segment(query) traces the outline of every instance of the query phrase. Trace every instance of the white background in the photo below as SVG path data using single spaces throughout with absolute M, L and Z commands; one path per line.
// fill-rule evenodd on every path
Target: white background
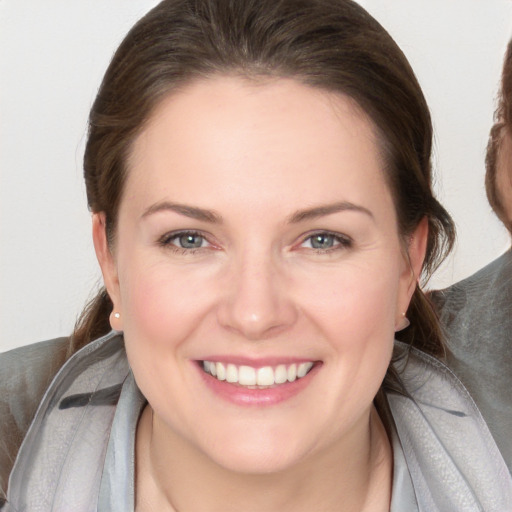
M 84 303 L 98 286 L 99 276 L 90 239 L 90 217 L 87 209 L 81 167 L 87 115 L 103 73 L 114 50 L 134 21 L 157 2 L 149 0 L 0 0 L 0 351 L 51 337 L 69 334 Z M 491 125 L 503 54 L 512 30 L 512 1 L 506 0 L 361 0 L 362 4 L 387 28 L 405 52 L 418 76 L 432 110 L 436 133 L 434 165 L 438 176 L 436 188 L 441 199 L 455 219 L 458 229 L 458 242 L 455 252 L 430 283 L 431 288 L 444 287 L 471 274 L 503 252 L 510 244 L 508 234 L 492 214 L 484 193 L 484 159 L 488 133 Z

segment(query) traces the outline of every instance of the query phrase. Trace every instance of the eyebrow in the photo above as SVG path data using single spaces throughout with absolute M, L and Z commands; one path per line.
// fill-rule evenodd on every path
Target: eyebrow
M 311 220 L 336 213 L 346 211 L 354 211 L 362 213 L 368 216 L 374 221 L 374 215 L 368 208 L 345 201 L 330 204 L 318 206 L 303 210 L 300 210 L 296 212 L 289 217 L 288 222 L 293 224 L 302 222 L 306 220 Z
M 144 218 L 161 211 L 171 211 L 190 218 L 210 223 L 218 224 L 222 224 L 222 217 L 214 211 L 200 208 L 178 203 L 163 201 L 155 204 L 146 209 L 141 217 Z M 318 206 L 302 210 L 298 210 L 289 217 L 287 222 L 291 224 L 299 223 L 307 220 L 311 220 L 336 213 L 346 211 L 354 211 L 362 213 L 374 219 L 373 213 L 369 209 L 346 201 Z
M 145 218 L 158 212 L 167 211 L 171 211 L 190 218 L 210 223 L 218 224 L 222 223 L 222 217 L 214 211 L 200 208 L 178 203 L 163 201 L 155 204 L 146 209 L 140 218 Z

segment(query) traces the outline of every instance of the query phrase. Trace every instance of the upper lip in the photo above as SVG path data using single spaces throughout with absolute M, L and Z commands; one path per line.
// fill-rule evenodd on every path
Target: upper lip
M 254 358 L 232 355 L 216 355 L 206 356 L 199 361 L 218 362 L 228 364 L 233 364 L 237 366 L 247 366 L 257 368 L 268 366 L 287 365 L 318 361 L 314 358 L 281 356 L 270 356 L 261 358 Z

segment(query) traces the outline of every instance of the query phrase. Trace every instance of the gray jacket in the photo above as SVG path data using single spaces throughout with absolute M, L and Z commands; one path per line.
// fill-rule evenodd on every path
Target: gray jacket
M 465 385 L 481 411 L 511 471 L 512 471 L 512 249 L 470 277 L 442 291 L 433 292 L 431 296 L 438 309 L 441 321 L 446 330 L 449 351 L 448 364 Z
M 111 333 L 85 347 L 65 363 L 40 401 L 37 412 L 27 432 L 10 475 L 6 504 L 2 510 L 22 512 L 63 512 L 116 511 L 129 512 L 134 510 L 134 443 L 137 420 L 146 402 L 138 388 L 128 365 L 122 336 Z M 433 358 L 397 342 L 395 363 L 405 390 L 404 394 L 388 393 L 387 397 L 392 415 L 391 424 L 394 461 L 392 512 L 474 512 L 503 512 L 512 510 L 512 479 L 495 443 L 473 401 L 449 369 Z M 33 404 L 34 400 L 22 398 L 27 389 L 14 389 L 11 383 L 29 381 L 39 370 L 42 364 L 32 354 L 42 354 L 36 346 L 16 350 L 0 357 L 0 400 L 10 419 L 8 423 L 2 422 L 2 437 L 6 434 L 4 425 L 20 422 L 20 404 Z

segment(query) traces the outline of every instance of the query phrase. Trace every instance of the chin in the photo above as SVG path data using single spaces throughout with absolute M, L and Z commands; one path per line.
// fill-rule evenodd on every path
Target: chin
M 231 472 L 240 474 L 255 475 L 266 475 L 284 472 L 300 464 L 302 458 L 297 454 L 291 455 L 278 454 L 272 450 L 267 450 L 256 453 L 254 449 L 251 451 L 237 451 L 234 453 L 220 455 L 213 461 L 218 465 Z
M 238 436 L 229 436 L 229 441 L 225 440 L 215 442 L 214 440 L 205 445 L 203 440 L 203 453 L 209 457 L 215 464 L 231 472 L 245 474 L 263 475 L 281 472 L 300 464 L 306 455 L 304 444 L 290 438 L 289 433 L 285 438 L 264 433 L 255 431 L 255 436 L 243 436 L 243 439 Z

